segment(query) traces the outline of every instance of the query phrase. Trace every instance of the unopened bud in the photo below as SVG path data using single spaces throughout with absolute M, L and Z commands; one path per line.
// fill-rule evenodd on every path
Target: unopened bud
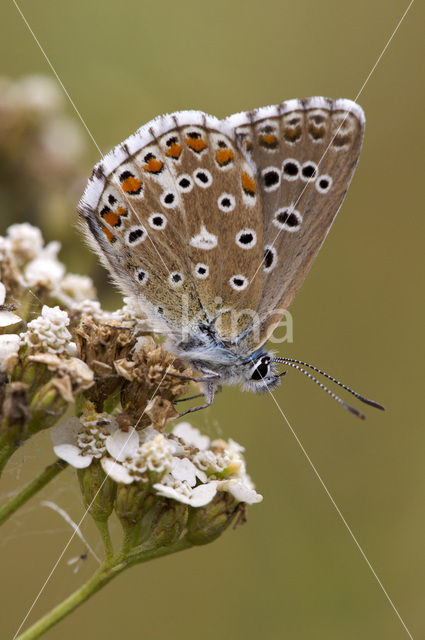
M 187 524 L 188 528 L 187 538 L 193 545 L 200 545 L 212 542 L 222 534 L 232 522 L 238 510 L 238 503 L 230 493 L 224 492 L 219 492 L 210 503 L 203 507 L 190 507 Z
M 109 517 L 112 511 L 116 494 L 116 483 L 105 474 L 99 462 L 93 461 L 89 467 L 77 470 L 78 476 L 85 506 L 95 521 L 106 521 Z
M 146 482 L 135 482 L 131 484 L 124 484 L 118 485 L 115 507 L 115 511 L 119 519 L 123 525 L 133 525 L 138 523 L 142 519 L 146 507 L 145 503 L 150 490 L 150 484 Z

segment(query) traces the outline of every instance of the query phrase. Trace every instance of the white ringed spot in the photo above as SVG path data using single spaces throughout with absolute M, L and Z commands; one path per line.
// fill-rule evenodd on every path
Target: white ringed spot
M 269 192 L 276 190 L 280 186 L 281 178 L 281 173 L 278 168 L 273 166 L 270 166 L 264 169 L 263 169 L 261 173 L 265 191 Z
M 331 177 L 327 174 L 323 174 L 318 177 L 316 181 L 315 186 L 317 191 L 322 194 L 326 194 L 330 189 L 332 185 L 333 181 Z
M 273 224 L 280 229 L 283 229 L 292 233 L 298 231 L 301 225 L 302 221 L 302 216 L 300 212 L 293 208 L 293 205 L 287 207 L 283 207 L 279 209 L 275 212 L 274 217 Z
M 136 268 L 134 273 L 137 282 L 144 285 L 148 279 L 148 272 L 143 269 L 139 268 Z
M 297 160 L 292 158 L 287 158 L 283 163 L 283 179 L 291 181 L 297 180 L 299 178 L 300 170 L 301 169 L 300 164 Z
M 224 212 L 230 212 L 235 209 L 236 203 L 235 197 L 231 194 L 227 193 L 222 193 L 219 197 L 217 201 L 219 209 Z
M 126 233 L 125 240 L 126 244 L 130 246 L 135 246 L 142 242 L 146 239 L 147 235 L 146 229 L 142 225 L 138 226 L 133 226 L 128 229 Z
M 264 272 L 268 273 L 273 270 L 277 263 L 277 252 L 275 248 L 270 245 L 264 246 L 264 253 L 263 262 L 264 266 L 263 268 Z
M 148 222 L 151 227 L 152 228 L 156 230 L 160 230 L 165 228 L 167 224 L 167 219 L 164 214 L 158 213 L 152 213 L 149 217 Z
M 177 177 L 177 184 L 179 191 L 183 193 L 187 193 L 191 191 L 193 188 L 193 181 L 190 175 L 188 174 L 182 174 Z
M 176 207 L 177 203 L 177 199 L 176 194 L 171 191 L 166 191 L 161 194 L 160 201 L 162 205 L 166 208 L 172 208 Z
M 211 173 L 207 169 L 203 168 L 198 168 L 193 172 L 193 176 L 195 181 L 197 185 L 203 188 L 207 188 L 211 185 L 213 180 Z
M 173 288 L 177 288 L 181 286 L 183 284 L 184 278 L 183 274 L 181 272 L 173 271 L 175 272 L 171 272 L 168 278 L 169 283 Z
M 257 239 L 256 232 L 252 229 L 246 228 L 237 233 L 236 238 L 236 244 L 243 249 L 250 249 L 256 245 Z
M 302 164 L 301 168 L 301 172 L 300 176 L 302 180 L 306 182 L 310 182 L 315 181 L 318 175 L 318 167 L 316 163 L 312 161 L 307 161 Z
M 239 291 L 243 290 L 247 287 L 249 283 L 248 279 L 244 276 L 240 274 L 232 276 L 229 280 L 229 283 L 231 287 L 235 290 Z
M 197 263 L 194 270 L 195 272 L 195 276 L 200 279 L 205 279 L 208 277 L 209 273 L 209 266 L 203 263 Z

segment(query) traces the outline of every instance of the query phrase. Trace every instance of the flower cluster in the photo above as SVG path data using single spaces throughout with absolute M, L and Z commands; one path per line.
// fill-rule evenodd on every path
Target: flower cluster
M 232 440 L 211 439 L 187 423 L 168 424 L 179 416 L 174 402 L 187 391 L 187 380 L 195 373 L 168 352 L 153 335 L 135 300 L 126 297 L 122 308 L 112 312 L 102 310 L 92 282 L 88 277 L 68 274 L 59 259 L 57 242 L 45 245 L 38 228 L 25 224 L 11 226 L 0 240 L 0 356 L 0 450 L 9 455 L 27 439 L 43 429 L 50 429 L 54 451 L 58 458 L 76 469 L 84 504 L 102 532 L 114 511 L 124 530 L 127 557 L 136 562 L 154 549 L 182 547 L 210 543 L 233 522 L 243 522 L 245 506 L 262 501 L 247 473 L 242 447 Z M 63 420 L 65 411 L 73 415 Z
M 162 433 L 150 426 L 141 430 L 133 428 L 121 429 L 113 418 L 105 414 L 96 414 L 89 419 L 85 413 L 80 419 L 72 418 L 64 421 L 51 430 L 55 453 L 76 468 L 88 467 L 94 459 L 99 459 L 106 474 L 118 484 L 142 483 L 151 486 L 154 494 L 195 507 L 205 506 L 221 491 L 230 493 L 236 501 L 251 504 L 261 501 L 262 497 L 256 492 L 246 470 L 242 447 L 233 441 L 211 440 L 186 422 L 178 423 L 170 433 Z M 89 414 L 94 409 L 90 405 Z
M 79 191 L 83 188 L 83 177 L 80 172 L 84 166 L 83 160 L 87 145 L 82 129 L 66 112 L 66 103 L 62 92 L 54 79 L 46 76 L 33 75 L 18 79 L 0 77 L 0 155 L 2 159 L 0 170 L 0 190 L 2 194 L 2 221 L 21 219 L 24 214 L 59 230 L 68 217 Z M 38 252 L 36 243 L 33 251 Z

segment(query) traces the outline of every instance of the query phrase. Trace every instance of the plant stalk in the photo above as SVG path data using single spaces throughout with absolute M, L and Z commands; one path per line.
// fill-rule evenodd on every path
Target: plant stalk
M 68 463 L 59 459 L 49 465 L 36 477 L 27 484 L 22 489 L 0 508 L 0 525 L 4 523 L 14 512 L 24 504 L 69 465 Z
M 156 558 L 170 554 L 190 547 L 193 545 L 184 537 L 172 545 L 166 547 L 154 548 L 149 548 L 148 542 L 143 551 L 140 547 L 137 553 L 124 556 L 121 552 L 117 554 L 111 559 L 105 561 L 92 577 L 86 583 L 29 628 L 15 639 L 18 640 L 35 640 L 96 593 L 115 577 L 128 567 Z

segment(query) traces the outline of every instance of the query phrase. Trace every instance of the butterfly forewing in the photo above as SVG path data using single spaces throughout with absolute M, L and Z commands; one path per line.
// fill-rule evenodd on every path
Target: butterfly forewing
M 332 100 L 321 98 L 291 100 L 275 106 L 232 116 L 228 120 L 228 124 L 234 127 L 238 144 L 256 165 L 257 179 L 262 196 L 264 223 L 264 256 L 260 269 L 263 273 L 261 298 L 258 308 L 261 324 L 260 336 L 249 335 L 245 348 L 252 350 L 267 340 L 301 285 L 340 207 L 357 163 L 364 131 L 364 114 L 359 106 L 347 100 Z
M 234 321 L 233 310 L 239 310 L 243 291 L 250 302 L 250 308 L 257 308 L 261 292 L 261 277 L 253 278 L 263 254 L 263 223 L 261 203 L 252 166 L 235 144 L 230 130 L 218 120 L 199 112 L 181 112 L 154 120 L 113 150 L 96 168 L 80 204 L 80 210 L 90 240 L 117 282 L 124 290 L 137 298 L 150 317 L 163 321 L 171 332 L 195 331 L 202 325 L 213 322 L 222 339 L 232 339 L 250 324 L 249 315 Z

